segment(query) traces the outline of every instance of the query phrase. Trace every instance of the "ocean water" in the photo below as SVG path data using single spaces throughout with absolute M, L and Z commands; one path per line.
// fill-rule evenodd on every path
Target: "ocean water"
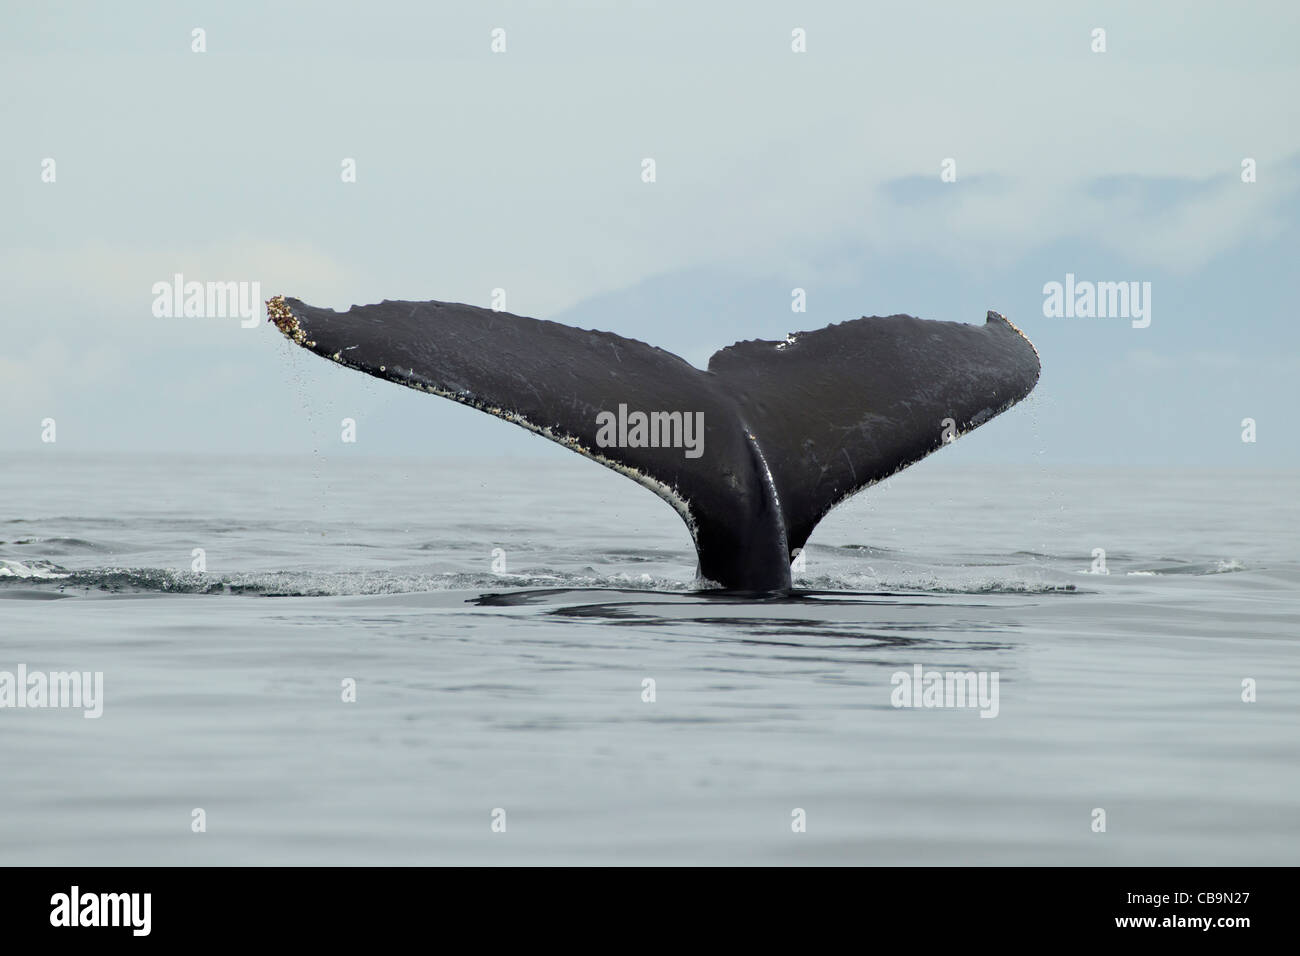
M 815 532 L 793 597 L 761 600 L 696 588 L 691 541 L 674 511 L 643 488 L 576 456 L 484 460 L 449 459 L 76 457 L 56 447 L 5 458 L 0 474 L 0 670 L 103 672 L 103 716 L 89 720 L 76 708 L 0 708 L 0 862 L 11 864 L 661 864 L 684 863 L 1020 864 L 1295 864 L 1300 856 L 1300 473 L 978 468 L 935 456 L 841 506 Z M 997 708 L 894 706 L 899 677 L 920 672 L 997 674 Z

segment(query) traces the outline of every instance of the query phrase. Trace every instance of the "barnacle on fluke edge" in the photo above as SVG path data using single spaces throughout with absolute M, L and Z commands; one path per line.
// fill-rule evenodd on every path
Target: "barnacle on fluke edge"
M 286 304 L 283 295 L 276 295 L 266 302 L 268 321 L 276 325 L 279 330 L 297 344 L 310 347 L 315 342 L 308 342 L 304 333 L 298 321 Z

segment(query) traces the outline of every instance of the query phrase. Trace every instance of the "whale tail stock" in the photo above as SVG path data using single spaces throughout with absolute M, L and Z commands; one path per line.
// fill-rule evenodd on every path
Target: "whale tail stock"
M 671 503 L 687 523 L 697 548 L 700 576 L 729 588 L 762 591 L 789 590 L 791 554 L 802 547 L 820 519 L 842 500 L 933 452 L 952 438 L 993 418 L 1030 393 L 1040 375 L 1038 352 L 1016 326 L 992 311 L 983 326 L 924 320 L 904 315 L 863 318 L 789 336 L 782 343 L 750 339 L 714 353 L 705 372 L 664 350 L 623 337 L 461 304 L 391 301 L 335 312 L 278 295 L 267 303 L 269 320 L 294 342 L 336 363 L 478 408 L 543 435 L 638 481 Z

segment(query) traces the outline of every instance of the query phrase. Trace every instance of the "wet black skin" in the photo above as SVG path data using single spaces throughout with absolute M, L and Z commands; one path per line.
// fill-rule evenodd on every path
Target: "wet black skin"
M 707 371 L 698 369 L 671 353 L 621 336 L 454 303 L 386 301 L 337 313 L 278 296 L 267 305 L 271 319 L 291 340 L 339 364 L 503 416 L 642 481 L 679 509 L 694 535 L 701 577 L 730 589 L 783 593 L 791 588 L 791 554 L 803 547 L 816 524 L 835 504 L 945 445 L 945 439 L 983 424 L 1030 393 L 1040 375 L 1039 357 L 1030 342 L 1006 319 L 991 311 L 983 325 L 930 321 L 903 315 L 863 318 L 789 336 L 784 342 L 754 340 L 737 343 L 712 355 Z M 600 447 L 598 416 L 622 405 L 633 411 L 703 413 L 703 454 L 690 458 L 681 447 Z

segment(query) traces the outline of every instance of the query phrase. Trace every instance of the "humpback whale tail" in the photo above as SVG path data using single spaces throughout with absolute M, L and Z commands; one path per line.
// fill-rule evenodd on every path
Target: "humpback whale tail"
M 700 576 L 730 588 L 772 592 L 791 588 L 791 557 L 835 504 L 931 453 L 952 437 L 988 421 L 1026 396 L 1038 381 L 1040 365 L 1036 349 L 1013 324 L 992 311 L 983 326 L 924 320 L 905 315 L 863 318 L 789 336 L 782 342 L 749 340 L 714 353 L 705 372 L 664 350 L 623 337 L 461 304 L 391 301 L 335 312 L 278 295 L 267 303 L 269 320 L 296 343 L 349 368 L 476 407 L 543 435 L 640 482 L 675 506 L 696 542 Z

